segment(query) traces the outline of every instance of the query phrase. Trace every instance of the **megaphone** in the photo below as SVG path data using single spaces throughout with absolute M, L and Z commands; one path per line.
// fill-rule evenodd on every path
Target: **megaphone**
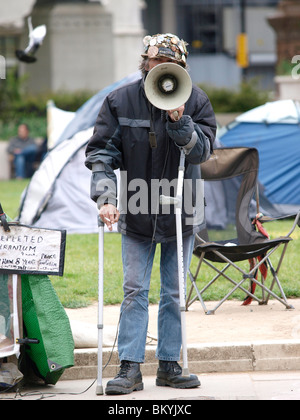
M 177 109 L 186 103 L 190 96 L 192 91 L 192 81 L 190 76 L 186 70 L 181 66 L 175 63 L 164 63 L 156 66 L 149 72 L 145 81 L 145 92 L 149 102 L 157 108 L 167 111 Z

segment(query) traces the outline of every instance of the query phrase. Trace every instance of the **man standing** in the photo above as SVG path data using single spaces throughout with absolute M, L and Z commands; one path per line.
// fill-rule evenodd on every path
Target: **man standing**
M 36 157 L 38 151 L 38 147 L 34 139 L 29 136 L 29 127 L 25 124 L 21 124 L 18 128 L 18 134 L 16 138 L 11 139 L 8 147 L 7 152 L 10 156 L 14 164 L 17 179 L 21 179 L 26 178 L 32 176 L 33 171 L 32 167 Z
M 156 356 L 159 361 L 156 385 L 180 388 L 193 388 L 201 385 L 196 375 L 185 378 L 179 365 L 181 345 L 181 323 L 179 299 L 176 228 L 174 211 L 165 212 L 157 199 L 159 192 L 153 186 L 162 185 L 164 180 L 170 185 L 177 180 L 180 152 L 182 148 L 186 154 L 185 175 L 186 185 L 191 187 L 191 203 L 184 203 L 182 219 L 185 277 L 191 261 L 195 236 L 204 226 L 204 220 L 198 217 L 190 219 L 197 202 L 204 206 L 204 199 L 199 201 L 195 187 L 201 176 L 199 164 L 209 159 L 216 131 L 215 116 L 208 97 L 202 90 L 194 85 L 189 100 L 177 110 L 163 111 L 152 106 L 145 95 L 144 85 L 148 72 L 159 64 L 170 62 L 178 64 L 185 68 L 188 54 L 185 42 L 172 33 L 144 37 L 145 50 L 141 64 L 142 78 L 109 94 L 104 103 L 97 119 L 94 133 L 86 149 L 86 166 L 92 170 L 91 197 L 97 203 L 101 219 L 111 231 L 113 224 L 118 222 L 118 229 L 122 236 L 123 281 L 124 299 L 121 308 L 118 348 L 121 365 L 120 372 L 106 387 L 106 394 L 125 394 L 144 389 L 139 365 L 144 362 L 148 320 L 148 296 L 152 265 L 157 244 L 161 243 L 161 289 L 158 320 L 158 343 Z M 116 169 L 121 169 L 121 191 L 117 210 Z

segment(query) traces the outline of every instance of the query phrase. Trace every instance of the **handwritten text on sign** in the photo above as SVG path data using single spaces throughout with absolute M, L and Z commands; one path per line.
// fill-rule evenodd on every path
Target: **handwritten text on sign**
M 10 225 L 10 232 L 6 232 L 0 227 L 0 272 L 13 272 L 23 274 L 41 274 L 62 275 L 64 264 L 65 240 L 66 235 L 64 231 L 42 229 L 16 225 Z

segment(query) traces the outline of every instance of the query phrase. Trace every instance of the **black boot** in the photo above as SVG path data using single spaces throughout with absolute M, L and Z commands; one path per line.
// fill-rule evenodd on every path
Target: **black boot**
M 183 389 L 194 388 L 199 387 L 201 384 L 196 375 L 191 375 L 187 377 L 182 376 L 182 369 L 177 362 L 171 361 L 159 361 L 159 367 L 157 373 L 156 386 L 166 386 Z
M 112 380 L 107 383 L 107 386 L 105 391 L 107 395 L 116 395 L 129 394 L 135 391 L 140 391 L 144 388 L 142 380 L 142 375 L 140 371 L 140 364 L 128 361 L 122 361 L 121 363 L 120 370 L 117 376 Z

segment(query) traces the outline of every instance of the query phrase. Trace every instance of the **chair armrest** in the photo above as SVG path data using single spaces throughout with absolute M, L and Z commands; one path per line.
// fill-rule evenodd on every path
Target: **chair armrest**
M 294 218 L 294 221 L 293 226 L 291 230 L 286 236 L 286 237 L 290 237 L 298 225 L 299 228 L 300 226 L 300 210 L 297 215 L 293 214 L 285 216 L 279 217 L 271 217 L 262 215 L 262 216 L 257 219 L 262 223 L 272 222 L 274 221 L 285 220 L 289 219 Z

